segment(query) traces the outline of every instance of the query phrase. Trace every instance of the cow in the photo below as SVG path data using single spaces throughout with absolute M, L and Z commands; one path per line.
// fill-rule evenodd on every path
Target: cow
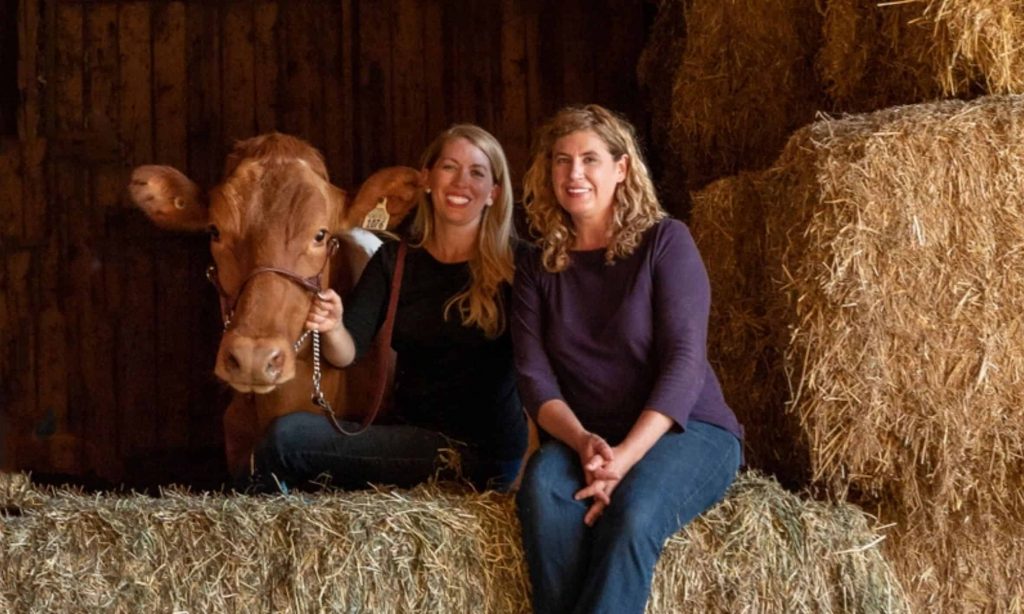
M 173 231 L 208 232 L 213 263 L 207 273 L 220 295 L 224 327 L 215 362 L 214 374 L 235 390 L 224 416 L 225 451 L 228 469 L 235 476 L 244 471 L 254 446 L 274 417 L 295 411 L 322 411 L 312 400 L 314 365 L 312 344 L 302 333 L 313 294 L 329 284 L 343 296 L 352 287 L 380 240 L 359 227 L 368 211 L 385 207 L 391 217 L 388 228 L 395 228 L 413 207 L 421 190 L 419 172 L 409 167 L 393 167 L 379 171 L 366 180 L 354 199 L 330 182 L 322 155 L 308 143 L 286 134 L 270 133 L 236 143 L 226 161 L 223 179 L 204 196 L 200 188 L 177 169 L 167 166 L 140 166 L 133 171 L 129 187 L 131 200 L 159 227 Z M 370 396 L 376 374 L 372 358 L 343 371 L 322 363 L 321 391 L 336 413 L 351 419 Z

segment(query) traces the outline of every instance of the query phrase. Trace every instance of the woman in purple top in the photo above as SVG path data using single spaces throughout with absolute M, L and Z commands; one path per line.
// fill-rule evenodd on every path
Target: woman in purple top
M 722 497 L 740 467 L 742 429 L 727 404 L 705 354 L 710 300 L 708 278 L 687 226 L 668 217 L 660 206 L 630 123 L 598 105 L 563 109 L 540 130 L 523 192 L 530 225 L 539 238 L 539 248 L 521 255 L 514 282 L 512 333 L 521 399 L 541 430 L 542 445 L 529 461 L 517 499 L 536 613 L 588 612 L 643 613 L 653 572 L 665 540 Z

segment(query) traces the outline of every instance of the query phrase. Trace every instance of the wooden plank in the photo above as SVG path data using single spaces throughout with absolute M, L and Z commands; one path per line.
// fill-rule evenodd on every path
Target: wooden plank
M 118 12 L 116 3 L 88 3 L 86 7 L 85 23 L 86 75 L 86 129 L 92 135 L 108 135 L 116 143 L 120 143 L 119 74 Z M 94 213 L 93 224 L 98 228 L 102 228 L 107 210 L 115 208 L 124 189 L 123 174 L 113 160 L 88 161 L 90 168 L 91 202 L 89 208 Z
M 207 242 L 201 237 L 196 237 L 195 249 L 190 250 L 190 270 L 194 271 L 189 291 L 196 299 L 194 327 L 189 336 L 192 341 L 189 364 L 190 368 L 189 439 L 190 448 L 199 449 L 223 446 L 222 417 L 231 396 L 230 388 L 220 384 L 213 374 L 214 364 L 221 334 L 221 316 L 216 292 L 203 276 L 196 276 L 195 272 L 203 272 L 210 261 L 208 249 L 197 249 Z M 218 456 L 218 463 L 223 459 L 222 451 Z
M 592 48 L 600 46 L 591 44 L 587 36 L 588 12 L 592 9 L 583 6 L 581 1 L 558 3 L 555 18 L 559 34 L 557 40 L 559 48 L 557 72 L 562 80 L 562 95 L 558 98 L 557 108 L 569 104 L 585 104 L 591 102 L 595 86 L 595 80 L 599 74 L 602 78 L 612 78 L 612 74 L 605 71 L 603 67 L 595 64 Z M 614 75 L 617 80 L 622 75 Z
M 547 111 L 543 103 L 543 92 L 540 66 L 543 59 L 541 45 L 539 0 L 529 0 L 522 5 L 524 25 L 527 84 L 527 120 L 529 126 L 538 127 L 546 120 Z M 532 130 L 530 143 L 532 147 Z
M 32 422 L 38 414 L 38 405 L 36 391 L 36 377 L 38 365 L 36 344 L 37 340 L 35 320 L 37 306 L 34 296 L 32 269 L 33 255 L 31 250 L 21 250 L 5 254 L 6 284 L 6 320 L 10 327 L 6 334 L 4 350 L 9 377 L 2 384 L 7 404 L 5 410 L 11 422 L 13 437 L 25 437 L 36 425 Z M 22 459 L 15 457 L 16 465 L 23 466 Z
M 191 370 L 189 364 L 192 359 L 190 335 L 182 333 L 196 329 L 197 315 L 195 294 L 199 289 L 192 283 L 197 274 L 189 267 L 190 247 L 187 242 L 173 243 L 169 242 L 164 244 L 156 263 L 156 293 L 155 326 L 157 339 L 156 358 L 152 368 L 156 373 L 156 394 L 149 405 L 158 418 L 153 436 L 158 448 L 184 449 L 189 439 L 189 407 L 192 401 L 190 390 Z
M 255 109 L 256 94 L 254 82 L 255 60 L 254 29 L 254 17 L 252 5 L 246 2 L 229 2 L 223 7 L 222 46 L 223 58 L 222 68 L 223 88 L 222 102 L 223 108 L 223 132 L 227 144 L 253 136 L 256 124 Z
M 0 89 L 0 138 L 7 137 L 15 137 L 17 133 L 17 120 L 19 101 L 17 85 L 18 77 L 18 61 L 19 55 L 18 42 L 14 28 L 6 25 L 0 38 L 0 84 L 4 85 Z M 11 0 L 0 1 L 0 24 L 16 24 L 18 17 L 18 3 Z
M 152 410 L 155 414 L 153 441 L 156 448 L 184 448 L 188 441 L 189 367 L 190 336 L 182 333 L 191 329 L 189 325 L 193 314 L 194 301 L 188 289 L 189 266 L 189 252 L 180 239 L 170 241 L 162 242 L 155 259 L 156 291 L 155 322 L 157 362 L 152 367 L 156 372 L 157 387 Z M 155 143 L 154 160 L 182 170 L 187 169 L 188 149 L 187 137 L 188 119 L 186 92 L 187 72 L 186 8 L 183 1 L 154 6 L 153 32 Z
M 282 6 L 281 21 L 286 69 L 282 80 L 284 87 L 281 99 L 283 103 L 283 128 L 287 132 L 311 142 L 315 147 L 320 145 L 322 134 L 317 124 L 322 116 L 323 93 L 320 72 L 321 60 L 317 45 L 313 44 L 311 32 L 316 32 L 318 15 L 312 2 L 305 0 Z
M 154 140 L 152 161 L 173 166 L 183 171 L 187 168 L 188 151 L 187 138 L 188 119 L 187 106 L 187 96 L 186 11 L 184 2 L 176 1 L 154 5 L 153 26 L 153 76 Z
M 49 243 L 41 255 L 39 276 L 40 280 L 39 299 L 36 324 L 38 332 L 38 350 L 37 413 L 34 420 L 36 424 L 45 423 L 50 426 L 42 438 L 47 441 L 71 441 L 72 424 L 69 416 L 68 373 L 67 356 L 72 355 L 68 342 L 68 330 L 64 310 L 66 303 L 66 281 L 63 275 L 65 256 L 64 243 L 60 234 L 55 232 L 51 236 Z M 47 469 L 61 473 L 77 473 L 79 458 L 75 450 L 65 446 L 50 446 L 51 453 L 47 461 Z M 59 176 L 54 187 L 54 197 L 62 202 L 73 193 L 74 175 L 67 173 Z
M 120 274 L 118 282 L 121 286 L 123 302 L 120 306 L 117 342 L 118 369 L 117 374 L 119 436 L 118 447 L 122 454 L 131 455 L 141 450 L 154 449 L 158 419 L 154 394 L 157 390 L 156 376 L 155 329 L 154 258 L 149 246 L 128 240 L 131 236 L 156 234 L 149 223 L 131 210 L 125 225 L 118 228 L 122 233 L 120 244 L 124 257 L 119 263 Z M 149 2 L 127 2 L 119 5 L 120 124 L 129 163 L 133 165 L 151 162 L 153 157 L 151 22 Z
M 50 189 L 46 247 L 40 251 L 38 316 L 40 373 L 37 389 L 40 414 L 52 425 L 53 432 L 46 435 L 49 453 L 46 462 L 46 469 L 66 474 L 79 473 L 82 462 L 74 443 L 80 439 L 74 435 L 78 422 L 70 403 L 73 376 L 69 369 L 68 357 L 80 355 L 76 336 L 72 335 L 65 310 L 74 308 L 68 285 L 67 266 L 69 238 L 80 229 L 72 227 L 72 212 L 82 211 L 84 186 L 79 165 L 59 158 L 51 158 L 47 165 L 47 183 Z M 58 139 L 65 135 L 82 135 L 84 130 L 84 10 L 79 3 L 49 5 L 49 15 L 55 35 L 51 39 L 59 42 L 49 53 L 51 81 L 48 126 L 49 135 Z M 81 412 L 83 408 L 77 403 L 74 411 Z
M 186 8 L 188 51 L 188 120 L 189 168 L 186 174 L 201 186 L 209 186 L 220 177 L 225 156 L 225 144 L 222 138 L 221 85 L 221 69 L 220 8 L 219 3 L 188 2 Z
M 470 29 L 469 35 L 460 37 L 461 41 L 467 42 L 465 60 L 463 64 L 464 71 L 470 78 L 466 90 L 461 93 L 466 99 L 469 112 L 466 117 L 492 132 L 497 132 L 498 117 L 497 113 L 500 101 L 501 49 L 501 37 L 500 6 L 496 12 L 493 2 L 473 2 L 466 13 L 474 27 Z
M 428 143 L 426 97 L 426 74 L 430 72 L 424 62 L 424 17 L 419 0 L 398 0 L 392 40 L 393 84 L 392 131 L 396 138 L 393 163 L 416 166 L 421 153 Z
M 319 34 L 324 52 L 323 65 L 323 153 L 332 179 L 335 184 L 350 191 L 356 186 L 353 176 L 352 75 L 351 67 L 352 37 L 351 8 L 352 0 L 343 0 L 339 3 L 331 3 L 326 9 Z
M 392 90 L 392 72 L 390 26 L 393 20 L 389 4 L 373 1 L 360 3 L 358 14 L 358 71 L 356 137 L 359 148 L 357 154 L 359 161 L 357 176 L 361 181 L 377 169 L 393 164 L 395 145 L 390 119 L 381 109 L 393 109 Z
M 4 245 L 10 245 L 21 240 L 22 226 L 23 193 L 22 178 L 20 171 L 21 165 L 21 152 L 19 144 L 12 140 L 0 140 L 0 194 L 4 195 L 5 200 L 0 209 L 0 236 L 2 236 Z
M 15 342 L 13 333 L 15 329 L 10 301 L 8 294 L 10 285 L 8 279 L 6 260 L 0 267 L 0 286 L 3 290 L 0 294 L 0 409 L 0 466 L 0 470 L 11 471 L 14 458 L 10 452 L 13 442 L 13 425 L 10 420 L 10 409 L 13 397 L 12 385 L 15 373 L 13 368 L 14 360 Z M 4 184 L 0 179 L 0 190 Z
M 561 3 L 553 6 L 545 5 L 542 9 L 538 8 L 537 36 L 535 57 L 537 64 L 536 82 L 539 88 L 539 115 L 542 122 L 565 104 L 564 80 L 562 78 L 564 63 L 562 38 L 566 35 L 561 29 Z
M 69 325 L 78 347 L 75 355 L 80 357 L 72 366 L 72 391 L 75 404 L 80 407 L 80 423 L 78 430 L 84 441 L 82 453 L 82 467 L 104 479 L 116 482 L 122 477 L 121 458 L 116 445 L 119 424 L 116 415 L 115 373 L 116 369 L 113 330 L 117 319 L 110 309 L 110 299 L 104 274 L 115 268 L 104 250 L 117 250 L 116 245 L 104 248 L 101 237 L 82 237 L 73 244 L 69 260 L 70 300 L 75 306 Z
M 39 55 L 39 29 L 41 20 L 40 9 L 42 3 L 35 1 L 23 1 L 18 4 L 18 17 L 17 28 L 19 45 L 18 88 L 23 98 L 18 120 L 18 136 L 22 142 L 32 142 L 41 137 L 39 129 L 40 113 L 39 105 L 38 70 L 40 63 Z
M 518 193 L 521 189 L 519 179 L 525 173 L 528 163 L 531 127 L 528 115 L 528 59 L 526 51 L 526 19 L 517 0 L 503 0 L 501 7 L 501 105 L 500 122 L 495 128 L 503 145 L 510 166 L 514 189 Z
M 254 16 L 254 47 L 255 63 L 254 84 L 256 133 L 265 133 L 276 129 L 278 124 L 277 113 L 279 103 L 278 48 L 277 37 L 279 14 L 277 0 L 260 0 L 255 3 Z
M 84 84 L 83 42 L 84 38 L 84 10 L 80 3 L 61 3 L 56 6 L 56 38 L 60 43 L 57 47 L 52 79 L 53 103 L 55 118 L 54 130 L 63 133 L 79 133 L 83 130 Z
M 21 171 L 23 179 L 22 207 L 22 226 L 21 235 L 26 243 L 39 244 L 45 240 L 46 224 L 46 204 L 43 189 L 44 178 L 42 164 L 45 151 L 45 142 L 40 128 L 41 112 L 39 77 L 43 59 L 39 57 L 39 32 L 41 24 L 40 2 L 20 2 L 19 7 L 18 32 L 19 47 L 18 86 L 22 102 L 18 117 L 18 137 L 22 144 Z
M 440 0 L 430 0 L 424 3 L 422 10 L 424 35 L 423 39 L 424 49 L 424 66 L 431 68 L 424 71 L 424 90 L 426 114 L 426 141 L 423 148 L 453 121 L 445 104 L 445 77 L 447 73 L 445 60 L 444 13 Z M 412 166 L 418 166 L 419 157 Z
M 120 4 L 118 20 L 119 35 L 118 39 L 120 75 L 119 87 L 120 99 L 120 131 L 125 144 L 126 162 L 131 165 L 150 163 L 153 159 L 152 82 L 152 67 L 150 3 L 146 1 L 133 1 Z

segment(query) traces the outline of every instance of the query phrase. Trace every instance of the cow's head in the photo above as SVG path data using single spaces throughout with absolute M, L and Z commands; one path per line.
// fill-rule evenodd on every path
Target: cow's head
M 353 274 L 344 258 L 331 258 L 339 245 L 380 198 L 387 197 L 393 227 L 414 205 L 419 187 L 416 169 L 398 167 L 381 171 L 368 180 L 354 202 L 362 207 L 351 206 L 344 192 L 329 182 L 323 159 L 313 147 L 295 137 L 274 133 L 239 142 L 227 159 L 223 181 L 204 198 L 200 189 L 182 173 L 168 166 L 141 166 L 133 172 L 130 188 L 132 200 L 158 225 L 167 229 L 208 232 L 214 264 L 210 276 L 219 290 L 226 324 L 216 360 L 215 374 L 240 392 L 266 393 L 294 377 L 296 353 L 292 345 L 300 336 L 314 289 L 331 284 L 349 285 Z

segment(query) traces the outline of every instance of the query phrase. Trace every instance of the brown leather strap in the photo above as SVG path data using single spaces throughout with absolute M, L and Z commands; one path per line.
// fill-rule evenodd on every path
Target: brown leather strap
M 391 367 L 391 340 L 407 249 L 407 242 L 403 240 L 399 243 L 395 266 L 392 276 L 389 300 L 384 322 L 376 338 L 376 343 L 379 356 L 378 369 L 371 410 L 364 418 L 358 430 L 354 431 L 348 431 L 342 428 L 333 412 L 323 408 L 333 426 L 339 433 L 347 435 L 356 435 L 362 433 L 372 424 L 379 412 L 385 395 Z
M 385 319 L 377 339 L 378 348 L 381 353 L 376 388 L 371 412 L 367 424 L 371 423 L 378 413 L 383 402 L 391 367 L 391 341 L 404 267 L 407 245 L 406 241 L 402 240 L 399 244 L 394 271 L 392 276 L 389 301 Z

